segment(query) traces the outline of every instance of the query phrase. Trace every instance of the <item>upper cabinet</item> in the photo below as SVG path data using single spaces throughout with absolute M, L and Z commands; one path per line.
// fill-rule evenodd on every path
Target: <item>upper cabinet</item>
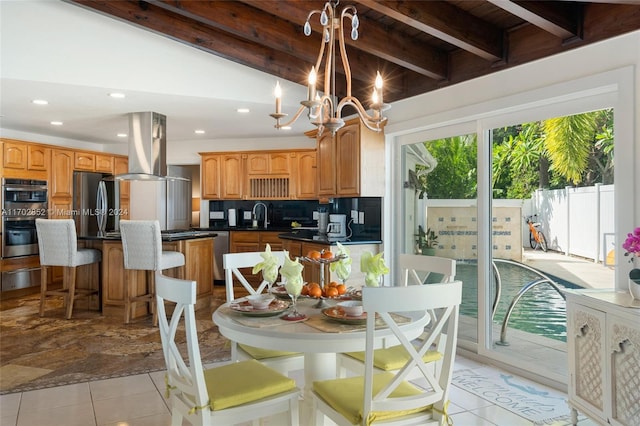
M 95 154 L 95 171 L 98 172 L 105 173 L 114 174 L 114 157 L 111 155 Z
M 385 159 L 384 136 L 383 132 L 375 132 L 364 126 L 360 120 L 351 120 L 333 136 L 326 130 L 318 139 L 318 163 L 317 167 L 318 191 L 320 198 L 345 197 L 380 197 L 384 195 Z
M 203 199 L 259 199 L 263 200 L 274 199 L 312 199 L 317 198 L 315 187 L 315 150 L 288 150 L 286 151 L 201 153 L 201 195 Z
M 47 179 L 47 171 L 50 160 L 51 151 L 50 147 L 44 145 L 32 144 L 20 141 L 8 139 L 4 139 L 2 156 L 3 176 L 16 178 L 35 179 Z
M 201 195 L 203 199 L 242 199 L 243 177 L 244 170 L 243 165 L 242 154 L 237 154 L 225 153 L 221 154 L 207 153 L 201 153 Z

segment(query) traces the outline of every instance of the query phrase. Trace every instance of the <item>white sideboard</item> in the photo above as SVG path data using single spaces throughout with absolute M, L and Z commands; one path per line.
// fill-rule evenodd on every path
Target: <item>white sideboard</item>
M 578 410 L 599 423 L 625 426 L 640 425 L 640 302 L 633 301 L 629 293 L 606 290 L 567 290 L 566 294 L 567 308 L 567 335 L 569 376 L 569 404 L 572 409 L 572 424 L 576 424 Z

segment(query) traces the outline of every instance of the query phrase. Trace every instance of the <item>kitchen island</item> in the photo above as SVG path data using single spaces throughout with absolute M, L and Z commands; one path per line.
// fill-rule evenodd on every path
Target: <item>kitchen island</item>
M 212 295 L 214 239 L 217 235 L 214 231 L 193 230 L 162 233 L 163 250 L 179 251 L 185 255 L 184 279 L 197 281 L 197 294 L 196 309 L 209 307 Z M 101 278 L 101 307 L 103 315 L 124 317 L 124 281 L 125 275 L 123 251 L 120 235 L 115 234 L 103 236 L 78 236 L 79 246 L 98 249 L 102 251 Z M 131 275 L 133 294 L 140 295 L 146 292 L 145 271 L 139 271 Z M 149 314 L 148 305 L 144 303 L 137 303 L 132 318 L 143 316 Z M 163 271 L 164 275 L 177 277 L 179 267 Z M 85 278 L 93 288 L 98 287 L 97 283 L 92 282 L 91 278 L 97 274 L 88 272 Z

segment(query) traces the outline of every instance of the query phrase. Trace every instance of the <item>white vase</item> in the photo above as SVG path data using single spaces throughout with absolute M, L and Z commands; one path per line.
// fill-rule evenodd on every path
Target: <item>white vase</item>
M 640 300 L 640 284 L 637 280 L 629 279 L 629 289 L 631 294 L 634 299 L 639 300 Z

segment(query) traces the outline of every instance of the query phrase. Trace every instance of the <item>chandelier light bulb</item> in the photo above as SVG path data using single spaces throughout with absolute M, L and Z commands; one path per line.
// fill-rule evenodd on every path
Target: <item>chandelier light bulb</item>
M 281 113 L 281 103 L 282 91 L 278 81 L 275 86 L 274 93 L 276 100 L 276 113 L 279 114 Z
M 308 81 L 308 99 L 309 101 L 313 101 L 315 99 L 316 95 L 316 86 L 317 74 L 314 67 L 313 66 L 309 74 Z

